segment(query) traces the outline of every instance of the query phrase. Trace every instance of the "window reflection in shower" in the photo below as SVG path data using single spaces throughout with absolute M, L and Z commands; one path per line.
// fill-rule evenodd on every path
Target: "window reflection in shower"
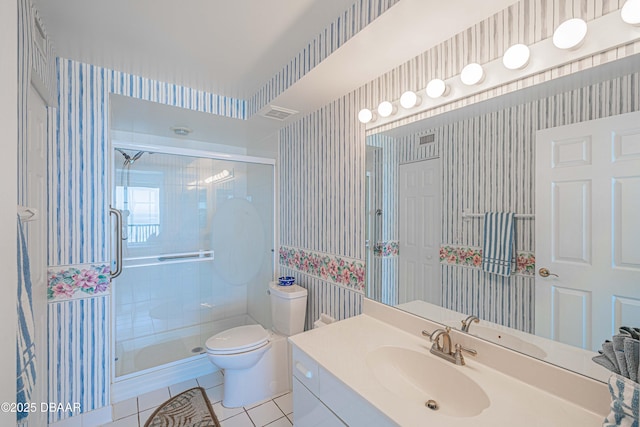
M 117 150 L 112 203 L 123 212 L 123 273 L 113 283 L 115 319 L 115 371 L 119 377 L 202 354 L 206 339 L 218 332 L 231 327 L 254 323 L 270 327 L 269 306 L 265 289 L 273 276 L 273 165 L 168 154 Z M 123 152 L 136 161 L 118 161 Z

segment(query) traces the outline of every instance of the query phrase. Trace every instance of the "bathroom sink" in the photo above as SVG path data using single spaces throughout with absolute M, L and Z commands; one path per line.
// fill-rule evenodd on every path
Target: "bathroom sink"
M 371 351 L 366 355 L 366 363 L 372 371 L 374 376 L 386 389 L 406 401 L 419 405 L 428 411 L 427 401 L 435 401 L 438 408 L 433 410 L 438 413 L 454 417 L 470 417 L 478 415 L 485 409 L 489 407 L 490 401 L 483 389 L 474 381 L 461 372 L 466 367 L 458 367 L 429 354 L 400 347 L 384 346 Z M 434 407 L 433 402 L 429 402 L 429 406 Z
M 543 349 L 516 336 L 502 330 L 484 327 L 480 325 L 473 325 L 470 329 L 470 334 L 509 348 L 513 350 L 521 352 L 536 358 L 544 359 L 548 354 Z

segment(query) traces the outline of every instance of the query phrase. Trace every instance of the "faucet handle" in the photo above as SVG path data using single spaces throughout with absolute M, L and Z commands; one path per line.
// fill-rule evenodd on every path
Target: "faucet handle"
M 477 356 L 477 351 L 473 349 L 467 348 L 458 343 L 458 344 L 455 345 L 456 353 L 460 353 L 463 351 L 472 356 Z

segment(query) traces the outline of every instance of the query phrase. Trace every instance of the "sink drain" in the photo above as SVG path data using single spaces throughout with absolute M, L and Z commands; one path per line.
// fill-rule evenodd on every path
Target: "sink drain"
M 194 353 L 198 353 L 198 354 L 203 352 L 204 350 L 204 348 L 202 347 L 196 347 L 192 348 L 191 352 Z
M 439 409 L 439 407 L 438 403 L 434 400 L 429 399 L 425 404 L 426 407 L 434 411 Z

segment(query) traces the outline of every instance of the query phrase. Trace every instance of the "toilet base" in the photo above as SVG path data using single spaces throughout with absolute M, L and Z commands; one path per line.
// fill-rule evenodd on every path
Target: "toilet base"
M 254 366 L 248 369 L 240 370 L 224 369 L 224 394 L 222 405 L 229 408 L 245 406 L 267 399 L 290 390 L 290 365 L 289 346 L 286 337 L 269 331 L 272 346 Z

